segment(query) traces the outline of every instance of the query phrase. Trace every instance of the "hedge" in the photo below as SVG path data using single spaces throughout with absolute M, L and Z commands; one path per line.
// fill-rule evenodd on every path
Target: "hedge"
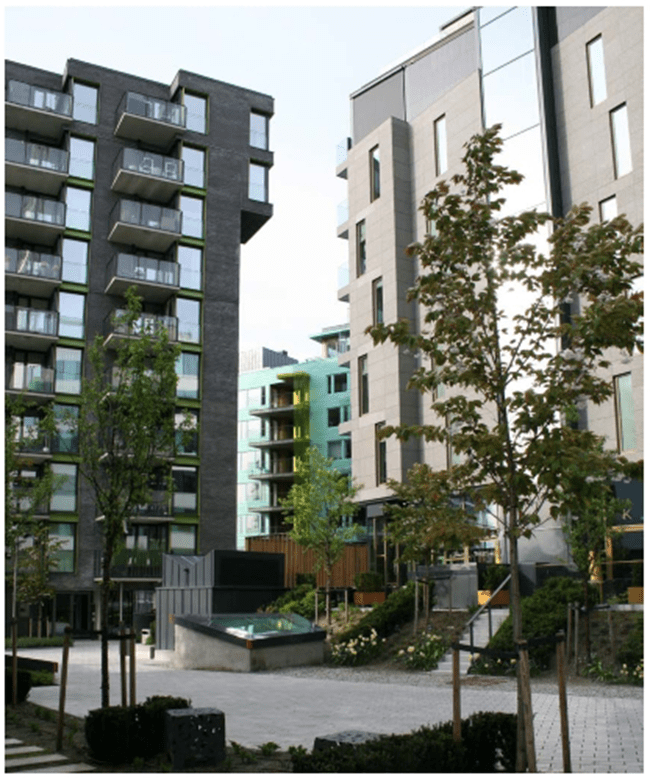
M 336 638 L 336 642 L 346 642 L 352 639 L 357 639 L 362 636 L 370 636 L 373 628 L 380 638 L 389 636 L 413 618 L 414 606 L 414 584 L 410 582 L 404 586 L 390 594 L 383 603 L 376 605 L 373 609 L 363 616 L 359 622 L 340 633 Z

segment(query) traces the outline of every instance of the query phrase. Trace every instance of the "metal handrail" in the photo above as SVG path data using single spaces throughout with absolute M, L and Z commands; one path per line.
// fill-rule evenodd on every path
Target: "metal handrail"
M 496 596 L 506 585 L 510 580 L 513 574 L 509 573 L 499 586 L 492 593 L 490 597 L 472 616 L 464 626 L 463 633 L 469 626 L 470 632 L 470 644 L 474 647 L 473 630 L 474 623 L 487 607 L 488 611 L 489 639 L 492 639 L 493 634 L 491 612 L 491 602 Z

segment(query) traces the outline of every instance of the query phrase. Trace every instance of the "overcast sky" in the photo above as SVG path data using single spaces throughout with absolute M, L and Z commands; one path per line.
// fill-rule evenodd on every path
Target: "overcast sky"
M 336 238 L 336 206 L 347 198 L 346 181 L 335 177 L 336 145 L 350 134 L 349 94 L 438 35 L 439 27 L 468 5 L 341 5 L 250 6 L 141 4 L 136 7 L 117 2 L 106 8 L 88 4 L 5 7 L 5 58 L 60 73 L 70 57 L 170 84 L 179 68 L 274 96 L 276 113 L 271 123 L 270 142 L 276 161 L 270 177 L 270 198 L 274 205 L 274 216 L 241 251 L 240 349 L 266 346 L 275 350 L 285 349 L 297 359 L 318 355 L 320 347 L 308 338 L 325 327 L 347 321 L 347 306 L 337 300 L 337 268 L 347 260 L 347 241 Z

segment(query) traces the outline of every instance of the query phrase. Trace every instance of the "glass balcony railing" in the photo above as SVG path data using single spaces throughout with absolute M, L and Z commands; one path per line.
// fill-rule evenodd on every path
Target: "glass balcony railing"
M 162 557 L 163 551 L 156 549 L 130 549 L 122 548 L 115 553 L 111 562 L 110 574 L 113 578 L 162 578 Z M 102 551 L 94 551 L 94 575 L 99 578 L 102 574 Z
M 182 184 L 184 176 L 184 163 L 180 159 L 161 155 L 130 148 L 124 148 L 115 161 L 113 171 L 114 178 L 119 170 L 123 170 L 164 179 Z
M 54 311 L 49 311 L 22 307 L 10 305 L 5 305 L 5 329 L 9 332 L 14 332 L 29 333 L 39 335 L 57 336 L 58 330 L 58 313 Z
M 352 141 L 350 137 L 347 137 L 338 144 L 336 148 L 336 164 L 337 166 L 341 164 L 347 160 L 348 152 L 352 147 Z
M 337 343 L 337 350 L 338 354 L 342 354 L 346 353 L 350 351 L 350 340 L 349 336 L 339 336 Z
M 22 82 L 13 80 L 9 81 L 6 99 L 9 102 L 32 108 L 46 111 L 65 117 L 72 117 L 72 96 L 63 93 L 35 86 Z
M 21 436 L 16 442 L 17 449 L 20 453 L 27 454 L 51 454 L 51 443 L 50 436 L 46 434 L 32 436 L 26 435 Z
M 181 212 L 151 204 L 128 200 L 120 200 L 113 208 L 111 215 L 110 224 L 114 225 L 118 222 L 146 228 L 181 234 Z
M 54 382 L 55 374 L 53 368 L 48 368 L 37 365 L 28 365 L 21 363 L 14 363 L 12 372 L 9 378 L 7 388 L 11 391 L 26 392 L 30 392 L 42 394 L 52 394 L 54 391 Z
M 345 224 L 348 220 L 349 216 L 349 204 L 347 199 L 337 206 L 337 226 L 341 226 Z
M 132 92 L 128 92 L 123 96 L 117 111 L 118 117 L 125 113 L 162 122 L 182 128 L 186 128 L 186 111 L 185 106 Z
M 179 287 L 180 269 L 179 263 L 123 253 L 114 255 L 109 266 L 109 276 L 130 280 Z
M 45 145 L 26 142 L 18 139 L 5 138 L 5 161 L 11 163 L 27 165 L 44 170 L 60 173 L 67 174 L 69 165 L 69 153 L 63 150 Z
M 27 249 L 16 249 L 5 246 L 5 273 L 56 280 L 61 280 L 61 256 L 40 253 Z
M 118 309 L 105 320 L 105 326 L 104 330 L 106 335 L 140 336 L 145 335 L 156 337 L 162 329 L 166 330 L 171 341 L 178 341 L 178 321 L 175 317 L 146 313 L 142 314 L 130 324 L 126 321 L 130 313 L 123 309 Z
M 30 220 L 37 222 L 51 224 L 63 227 L 65 223 L 65 204 L 57 200 L 29 195 L 23 195 L 13 192 L 5 192 L 5 211 L 6 217 Z
M 347 261 L 338 267 L 337 274 L 337 280 L 338 284 L 337 288 L 340 289 L 348 285 L 350 278 L 349 269 L 349 265 Z

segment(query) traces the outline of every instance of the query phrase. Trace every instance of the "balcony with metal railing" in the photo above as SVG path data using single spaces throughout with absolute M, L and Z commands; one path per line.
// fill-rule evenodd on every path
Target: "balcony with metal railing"
M 186 130 L 186 110 L 185 106 L 134 92 L 126 92 L 123 97 L 117 109 L 116 118 L 115 135 L 125 139 L 142 141 L 160 148 L 167 149 L 176 138 Z
M 112 580 L 141 580 L 162 579 L 162 551 L 150 549 L 121 549 L 113 555 L 110 570 Z M 94 575 L 96 579 L 102 577 L 102 551 L 94 551 Z
M 174 342 L 178 341 L 178 319 L 174 317 L 148 313 L 143 313 L 130 324 L 128 320 L 129 312 L 124 309 L 118 309 L 105 318 L 104 325 L 105 346 L 115 345 L 120 338 L 137 338 L 145 335 L 157 338 L 164 329 L 167 333 L 169 340 Z
M 58 327 L 59 319 L 58 312 L 5 304 L 5 344 L 15 348 L 34 351 L 45 351 L 58 340 Z
M 182 215 L 180 211 L 142 202 L 121 199 L 115 204 L 109 218 L 109 241 L 136 246 L 141 249 L 163 253 L 167 251 L 170 247 L 181 235 Z
M 71 123 L 73 102 L 71 95 L 15 80 L 9 80 L 7 87 L 5 102 L 5 121 L 7 127 L 23 131 L 28 130 L 42 136 L 50 138 L 60 138 L 64 128 Z
M 5 289 L 32 296 L 48 298 L 61 282 L 61 257 L 57 255 L 47 254 L 34 251 L 30 249 L 19 249 L 5 246 Z
M 37 434 L 31 435 L 23 434 L 16 442 L 16 454 L 21 458 L 27 459 L 35 463 L 45 461 L 52 458 L 51 436 L 47 434 Z
M 46 402 L 54 397 L 54 387 L 55 373 L 54 369 L 38 365 L 19 363 L 14 363 L 7 368 L 6 381 L 6 392 L 13 394 L 28 394 L 30 402 L 42 401 Z
M 5 235 L 9 238 L 15 238 L 42 245 L 53 245 L 62 234 L 65 228 L 65 204 L 54 199 L 5 191 Z
M 184 164 L 183 160 L 133 148 L 123 148 L 113 164 L 113 177 L 111 187 L 113 191 L 157 202 L 168 202 L 173 195 L 183 186 L 184 174 Z
M 21 188 L 49 195 L 58 195 L 63 184 L 68 174 L 69 162 L 69 153 L 58 148 L 36 143 L 27 142 L 21 139 L 5 138 L 5 185 Z
M 123 253 L 117 253 L 112 258 L 107 268 L 107 285 L 105 289 L 106 294 L 124 296 L 129 287 L 136 286 L 138 294 L 145 300 L 163 302 L 180 289 L 180 267 L 178 263 L 170 261 Z

